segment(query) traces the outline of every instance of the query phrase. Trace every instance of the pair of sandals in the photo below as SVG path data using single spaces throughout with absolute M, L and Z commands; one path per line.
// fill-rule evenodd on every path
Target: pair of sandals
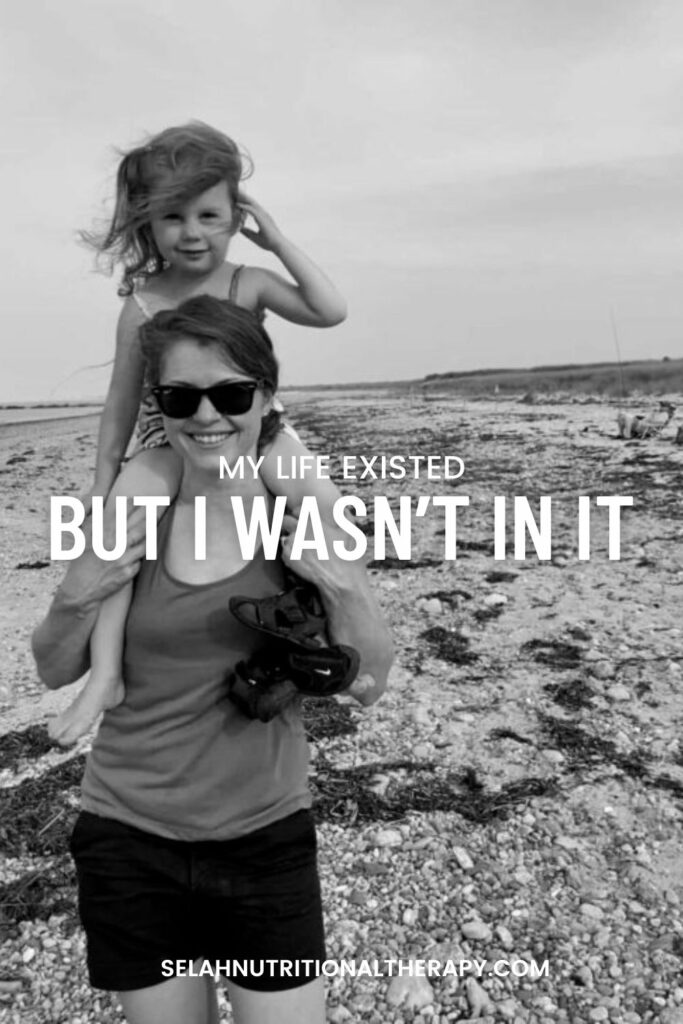
M 228 681 L 229 696 L 246 716 L 267 722 L 280 713 L 299 696 L 330 697 L 346 689 L 358 675 L 360 657 L 355 649 L 345 645 L 326 646 L 322 637 L 326 635 L 327 619 L 317 587 L 295 578 L 287 589 L 275 595 L 259 599 L 239 595 L 230 599 L 230 611 L 242 624 L 273 639 L 274 643 L 237 664 Z

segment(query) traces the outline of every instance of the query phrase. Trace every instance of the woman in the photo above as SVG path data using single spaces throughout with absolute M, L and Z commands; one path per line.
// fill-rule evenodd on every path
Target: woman
M 215 988 L 209 975 L 167 977 L 168 961 L 201 962 L 255 961 L 253 974 L 228 983 L 236 1024 L 322 1024 L 324 1016 L 323 980 L 305 967 L 282 974 L 267 961 L 321 961 L 325 955 L 307 772 L 307 750 L 297 700 L 266 724 L 246 717 L 228 698 L 226 680 L 234 666 L 268 643 L 228 612 L 229 599 L 237 594 L 257 598 L 277 593 L 283 585 L 283 565 L 258 554 L 248 563 L 242 558 L 230 497 L 242 497 L 247 517 L 251 501 L 266 492 L 259 478 L 219 479 L 220 457 L 231 465 L 256 453 L 278 430 L 278 414 L 271 409 L 279 371 L 266 333 L 249 313 L 205 295 L 155 317 L 141 332 L 143 348 L 162 408 L 167 438 L 183 462 L 180 494 L 159 523 L 157 560 L 142 563 L 128 620 L 124 670 L 127 692 L 122 704 L 106 713 L 87 762 L 82 791 L 82 807 L 71 844 L 79 876 L 79 906 L 88 940 L 88 961 L 92 985 L 118 991 L 129 1024 L 218 1024 Z M 99 601 L 134 573 L 140 553 L 140 520 L 131 518 L 133 545 L 119 566 L 100 568 L 90 554 L 71 568 L 45 622 L 35 632 L 34 649 L 41 677 L 51 688 L 73 682 L 87 667 L 87 644 Z M 385 688 L 392 647 L 361 565 L 332 558 L 323 563 L 309 551 L 292 567 L 320 588 L 332 642 L 353 646 L 361 656 L 360 679 L 348 690 L 364 704 L 373 703 Z M 194 498 L 206 496 L 206 560 L 194 559 Z M 284 562 L 292 542 L 285 536 L 282 546 Z

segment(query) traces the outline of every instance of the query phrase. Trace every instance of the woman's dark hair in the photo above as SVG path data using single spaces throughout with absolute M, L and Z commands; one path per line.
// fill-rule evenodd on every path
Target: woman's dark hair
M 229 364 L 251 378 L 264 382 L 265 389 L 273 393 L 277 391 L 279 380 L 279 367 L 270 338 L 260 322 L 252 313 L 230 302 L 206 295 L 189 299 L 174 309 L 161 311 L 141 326 L 139 334 L 142 352 L 146 362 L 149 382 L 154 386 L 159 384 L 164 354 L 170 342 L 188 340 L 213 349 Z M 271 410 L 264 418 L 258 448 L 263 448 L 273 440 L 281 427 L 281 413 Z
M 118 294 L 130 295 L 134 289 L 136 280 L 144 280 L 163 271 L 165 264 L 152 235 L 150 219 L 190 200 L 222 181 L 226 181 L 233 210 L 233 231 L 238 229 L 240 213 L 236 205 L 240 181 L 251 172 L 251 160 L 241 154 L 237 144 L 229 137 L 202 122 L 194 121 L 184 125 L 169 128 L 149 138 L 123 155 L 117 171 L 115 207 L 111 223 L 101 235 L 82 231 L 81 238 L 108 259 L 111 271 L 118 263 L 123 265 L 123 275 Z

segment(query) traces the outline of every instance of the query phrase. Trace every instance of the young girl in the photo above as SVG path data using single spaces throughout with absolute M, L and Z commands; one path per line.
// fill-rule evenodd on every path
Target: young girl
M 103 239 L 85 238 L 112 262 L 124 266 L 120 293 L 125 299 L 119 320 L 112 376 L 100 426 L 93 495 L 148 495 L 174 497 L 179 488 L 179 460 L 166 443 L 161 413 L 145 382 L 144 365 L 138 341 L 138 328 L 160 310 L 174 307 L 194 295 L 207 294 L 231 301 L 262 318 L 268 309 L 295 324 L 330 327 L 346 319 L 346 303 L 321 270 L 282 234 L 266 211 L 239 189 L 244 167 L 237 146 L 229 137 L 198 121 L 168 129 L 128 153 L 119 164 L 116 185 L 116 204 L 111 224 Z M 122 662 L 124 626 L 132 589 L 128 586 L 103 605 L 91 642 L 91 673 L 83 690 L 69 707 L 49 723 L 50 737 L 65 745 L 74 742 L 90 728 L 100 713 L 123 700 Z M 261 473 L 270 492 L 287 497 L 288 506 L 297 513 L 305 493 L 316 496 L 324 514 L 337 494 L 331 482 L 309 475 L 301 480 L 282 480 L 277 476 L 278 455 L 285 466 L 306 452 L 291 428 L 284 427 L 266 451 Z M 290 281 L 266 269 L 236 265 L 226 260 L 230 239 L 239 231 L 260 247 L 274 253 L 294 280 Z M 137 420 L 141 451 L 118 474 Z M 257 231 L 243 226 L 247 216 L 254 220 Z M 211 445 L 212 437 L 208 436 L 196 442 Z

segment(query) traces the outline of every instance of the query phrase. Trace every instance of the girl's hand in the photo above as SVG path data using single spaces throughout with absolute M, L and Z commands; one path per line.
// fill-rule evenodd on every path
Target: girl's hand
M 238 195 L 237 205 L 243 215 L 252 217 L 258 227 L 258 231 L 242 226 L 240 232 L 261 248 L 274 252 L 282 241 L 283 236 L 270 214 L 253 199 L 240 191 Z

